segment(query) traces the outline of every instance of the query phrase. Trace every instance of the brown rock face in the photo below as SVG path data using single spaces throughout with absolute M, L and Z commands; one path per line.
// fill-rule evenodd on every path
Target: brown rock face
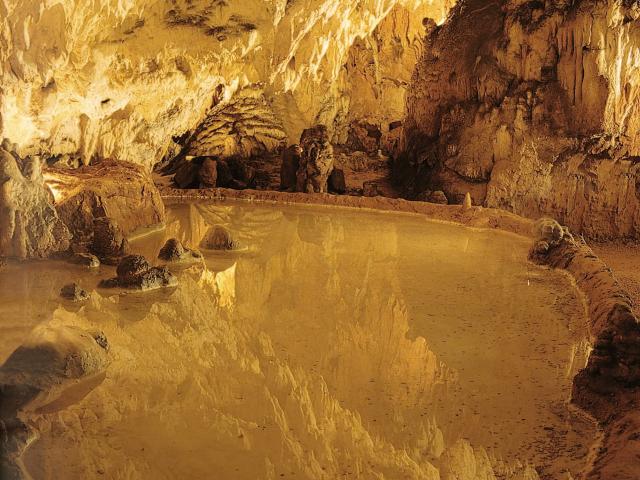
M 9 145 L 5 141 L 0 148 L 0 257 L 13 257 L 22 258 L 45 257 L 53 253 L 66 250 L 69 244 L 70 234 L 51 203 L 51 195 L 44 183 L 38 159 L 21 159 L 7 149 Z
M 380 142 L 382 135 L 379 127 L 365 122 L 353 122 L 350 126 L 346 145 L 351 149 L 357 151 L 362 151 L 371 154 L 377 153 L 380 148 Z
M 196 188 L 198 181 L 198 177 L 200 166 L 198 163 L 192 160 L 185 160 L 177 169 L 173 178 L 175 183 L 178 188 Z
M 216 186 L 217 182 L 217 161 L 210 158 L 205 158 L 199 170 L 198 175 L 199 183 L 201 188 L 211 188 Z
M 445 25 L 428 28 L 424 52 L 417 65 L 408 93 L 400 152 L 395 158 L 394 173 L 411 199 L 424 190 L 443 190 L 452 201 L 460 204 L 468 191 L 474 204 L 506 209 L 530 217 L 551 216 L 591 238 L 636 237 L 640 236 L 640 202 L 636 187 L 639 181 L 637 157 L 640 153 L 640 133 L 637 70 L 626 52 L 638 50 L 638 9 L 628 2 L 507 2 L 491 4 L 478 0 L 460 2 Z
M 117 276 L 109 279 L 103 280 L 99 283 L 99 287 L 104 288 L 121 288 L 143 290 L 148 290 L 177 285 L 177 278 L 165 267 L 152 267 L 144 257 L 140 255 L 130 255 L 123 258 L 118 265 L 116 270 Z
M 344 170 L 340 169 L 334 168 L 331 173 L 329 177 L 328 183 L 329 191 L 335 193 L 342 194 L 346 193 L 346 189 L 347 190 L 345 177 Z
M 97 256 L 104 262 L 108 264 L 114 264 L 119 258 L 128 253 L 129 247 L 128 243 L 117 223 L 114 220 L 104 217 L 94 219 L 93 234 L 89 248 Z
M 299 167 L 297 173 L 297 181 L 296 190 L 309 193 L 316 192 L 326 192 L 328 178 L 334 164 L 333 148 L 329 140 L 328 131 L 324 125 L 317 125 L 317 126 L 307 129 L 302 133 L 300 144 L 302 151 Z
M 129 163 L 106 160 L 94 165 L 80 168 L 75 170 L 49 169 L 45 170 L 45 177 L 57 191 L 56 208 L 60 217 L 74 235 L 74 243 L 88 241 L 96 218 L 107 218 L 115 221 L 121 233 L 126 237 L 138 229 L 158 224 L 164 221 L 164 205 L 158 191 L 147 172 L 143 168 Z
M 297 171 L 299 167 L 302 150 L 299 145 L 292 145 L 283 150 L 281 158 L 280 183 L 280 190 L 295 191 L 297 180 Z

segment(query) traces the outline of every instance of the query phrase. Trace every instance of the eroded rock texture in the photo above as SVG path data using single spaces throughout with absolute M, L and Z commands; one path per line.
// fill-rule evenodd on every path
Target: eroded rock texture
M 572 401 L 592 414 L 600 423 L 604 431 L 602 443 L 596 454 L 587 478 L 600 480 L 611 479 L 632 479 L 637 477 L 639 447 L 637 441 L 637 430 L 640 420 L 637 407 L 638 389 L 640 382 L 640 324 L 633 310 L 633 302 L 610 270 L 581 239 L 574 238 L 567 229 L 553 220 L 547 218 L 537 221 L 535 232 L 536 240 L 529 254 L 530 259 L 537 263 L 564 269 L 571 274 L 588 301 L 589 329 L 595 340 L 586 367 L 574 378 L 573 385 Z
M 328 179 L 333 169 L 334 161 L 333 148 L 330 142 L 327 128 L 323 125 L 320 125 L 307 129 L 303 132 L 300 141 L 300 147 L 302 151 L 296 175 L 297 176 L 296 191 L 311 193 L 316 192 L 326 192 Z
M 56 252 L 65 250 L 69 244 L 70 234 L 53 207 L 51 193 L 44 184 L 39 157 L 22 159 L 14 152 L 8 150 L 9 144 L 5 141 L 0 147 L 0 257 L 44 257 Z
M 45 169 L 45 177 L 54 194 L 56 201 L 55 207 L 60 217 L 74 235 L 74 243 L 90 240 L 97 219 L 105 218 L 116 223 L 122 235 L 127 236 L 139 229 L 161 223 L 164 219 L 164 205 L 159 193 L 147 172 L 142 168 L 130 163 L 105 160 L 94 165 L 81 167 L 76 169 L 50 168 Z
M 19 144 L 22 154 L 37 151 L 71 156 L 86 164 L 95 158 L 114 158 L 150 166 L 164 157 L 175 155 L 177 136 L 197 131 L 192 148 L 200 153 L 256 153 L 280 145 L 285 138 L 295 142 L 303 129 L 320 122 L 333 127 L 336 117 L 345 117 L 337 124 L 346 124 L 346 82 L 338 80 L 354 40 L 367 37 L 395 7 L 403 9 L 405 25 L 411 14 L 442 19 L 450 2 L 411 0 L 315 0 L 293 1 L 277 0 L 183 1 L 134 0 L 127 2 L 104 0 L 89 3 L 64 0 L 55 2 L 11 0 L 0 5 L 0 121 L 0 134 Z M 408 47 L 422 32 L 398 33 L 395 52 Z
M 409 196 L 425 190 L 441 190 L 459 204 L 468 190 L 475 204 L 504 208 L 534 218 L 548 214 L 589 237 L 637 236 L 640 225 L 640 207 L 637 190 L 638 174 L 637 160 L 640 153 L 640 61 L 640 29 L 638 5 L 633 2 L 488 2 L 471 0 L 456 5 L 449 20 L 441 27 L 429 25 L 424 52 L 415 70 L 408 97 L 402 149 L 394 172 Z

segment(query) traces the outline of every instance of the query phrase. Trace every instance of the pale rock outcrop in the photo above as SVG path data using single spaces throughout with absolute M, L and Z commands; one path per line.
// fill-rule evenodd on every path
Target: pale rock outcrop
M 175 1 L 146 0 L 81 2 L 62 0 L 56 2 L 11 0 L 0 5 L 0 135 L 19 143 L 21 154 L 38 152 L 75 156 L 85 165 L 95 158 L 114 158 L 150 166 L 176 152 L 176 139 L 185 133 L 199 131 L 197 148 L 239 153 L 256 152 L 279 144 L 285 133 L 291 143 L 299 137 L 303 129 L 320 122 L 332 125 L 344 97 L 338 80 L 354 40 L 367 37 L 396 5 L 420 16 L 427 14 L 442 19 L 450 3 L 430 0 L 309 0 L 289 2 L 283 0 Z M 410 40 L 400 40 L 407 47 Z
M 76 326 L 54 325 L 42 325 L 35 328 L 23 344 L 11 354 L 0 368 L 0 391 L 3 401 L 0 411 L 0 419 L 7 422 L 15 418 L 19 411 L 47 411 L 52 412 L 57 410 L 56 403 L 68 388 L 88 378 L 103 373 L 109 363 L 108 351 L 109 347 L 105 335 L 100 331 L 86 331 Z
M 66 250 L 69 244 L 70 235 L 68 230 L 53 206 L 51 193 L 44 184 L 39 157 L 21 159 L 14 151 L 10 151 L 8 142 L 4 141 L 0 147 L 0 257 L 15 257 L 19 258 L 36 257 L 45 257 L 53 253 Z
M 22 420 L 23 415 L 35 414 L 40 415 L 59 411 L 80 400 L 101 382 L 110 361 L 108 342 L 103 332 L 96 330 L 87 331 L 74 325 L 61 325 L 52 323 L 36 327 L 23 344 L 12 353 L 0 367 L 0 433 L 0 474 L 2 478 L 19 480 L 25 477 L 19 458 L 36 436 L 33 428 Z
M 640 80 L 640 29 L 638 8 L 632 2 L 508 2 L 490 4 L 477 0 L 468 0 L 453 8 L 450 19 L 440 27 L 433 26 L 426 35 L 424 53 L 416 66 L 406 104 L 402 141 L 396 155 L 395 178 L 404 185 L 406 195 L 416 195 L 425 190 L 442 190 L 456 203 L 461 203 L 467 191 L 475 205 L 504 208 L 533 218 L 549 215 L 568 225 L 572 230 L 594 238 L 638 237 L 640 226 L 640 203 L 636 189 L 638 178 L 636 159 L 640 152 Z
M 422 53 L 425 29 L 431 19 L 439 23 L 443 22 L 455 1 L 450 0 L 439 2 L 421 2 L 416 10 L 410 5 L 396 4 L 370 35 L 357 38 L 350 49 L 338 80 L 340 95 L 337 102 L 336 129 L 333 139 L 336 143 L 345 144 L 353 149 L 375 153 L 379 150 L 392 151 L 398 139 L 399 127 L 404 116 L 405 101 L 416 63 Z

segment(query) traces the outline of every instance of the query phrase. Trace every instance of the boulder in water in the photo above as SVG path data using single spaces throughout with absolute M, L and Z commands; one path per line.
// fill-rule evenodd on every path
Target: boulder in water
M 174 237 L 165 242 L 159 253 L 158 258 L 167 262 L 177 262 L 193 260 L 197 260 L 201 258 L 201 256 L 199 252 L 184 247 L 180 241 Z
M 89 298 L 89 293 L 85 290 L 80 287 L 77 283 L 71 283 L 62 287 L 60 292 L 60 296 L 64 298 L 73 302 L 78 302 L 86 300 Z
M 216 226 L 209 229 L 200 244 L 202 248 L 213 250 L 237 250 L 241 248 L 241 246 L 238 242 L 234 240 L 230 232 L 225 228 L 221 226 Z
M 152 267 L 144 257 L 140 255 L 130 255 L 123 258 L 118 265 L 116 270 L 117 276 L 110 279 L 102 280 L 99 285 L 102 288 L 121 288 L 143 290 L 148 290 L 177 285 L 177 278 L 165 267 Z

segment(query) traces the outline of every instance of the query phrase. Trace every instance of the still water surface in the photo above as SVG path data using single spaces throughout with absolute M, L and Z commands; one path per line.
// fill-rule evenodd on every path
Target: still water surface
M 109 478 L 199 479 L 356 478 L 389 479 L 562 478 L 579 473 L 595 434 L 593 426 L 568 406 L 572 377 L 585 363 L 588 352 L 585 313 L 582 299 L 564 274 L 538 268 L 525 261 L 529 241 L 518 236 L 433 222 L 417 216 L 312 207 L 260 206 L 226 203 L 178 203 L 168 206 L 167 228 L 132 241 L 133 249 L 153 260 L 166 238 L 175 237 L 195 248 L 211 226 L 224 225 L 248 249 L 238 252 L 204 252 L 204 265 L 170 267 L 179 277 L 179 287 L 143 293 L 125 293 L 95 289 L 99 279 L 114 275 L 112 267 L 103 266 L 95 272 L 56 261 L 7 266 L 0 276 L 0 361 L 4 361 L 36 325 L 46 322 L 103 329 L 111 345 L 111 362 L 104 381 L 83 399 L 58 412 L 33 416 L 27 420 L 41 435 L 24 458 L 29 471 L 36 479 Z M 75 307 L 58 299 L 60 286 L 75 280 L 93 293 L 84 307 Z

